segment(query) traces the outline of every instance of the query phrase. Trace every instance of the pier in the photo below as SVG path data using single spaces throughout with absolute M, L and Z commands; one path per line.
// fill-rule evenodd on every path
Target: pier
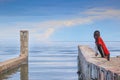
M 78 46 L 78 70 L 79 80 L 120 80 L 120 57 L 114 57 L 110 58 L 110 61 L 107 61 L 107 59 L 99 57 L 95 57 L 95 51 L 88 46 L 82 45 L 80 46 Z
M 20 66 L 22 64 L 26 63 L 28 60 L 28 31 L 20 31 L 20 55 L 18 57 L 5 61 L 0 63 L 0 74 L 4 73 L 10 70 Z

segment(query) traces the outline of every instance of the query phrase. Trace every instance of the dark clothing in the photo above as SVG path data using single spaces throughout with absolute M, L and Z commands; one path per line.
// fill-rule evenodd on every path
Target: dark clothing
M 102 47 L 99 45 L 97 45 L 97 47 L 101 55 L 101 57 L 105 57 Z

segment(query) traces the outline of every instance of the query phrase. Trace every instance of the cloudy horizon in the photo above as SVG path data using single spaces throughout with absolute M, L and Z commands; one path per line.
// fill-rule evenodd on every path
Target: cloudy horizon
M 22 30 L 28 30 L 30 34 L 30 38 L 31 42 L 35 43 L 51 41 L 94 41 L 93 37 L 93 33 L 96 29 L 101 31 L 101 35 L 105 41 L 120 41 L 119 35 L 120 35 L 119 29 L 120 22 L 119 24 L 120 16 L 120 8 L 118 4 L 120 2 L 117 0 L 110 0 L 109 2 L 104 0 L 101 1 L 97 0 L 96 1 L 90 0 L 81 1 L 79 0 L 71 0 L 67 1 L 61 0 L 52 0 L 51 2 L 48 0 L 41 0 L 37 1 L 31 0 L 32 1 L 25 0 L 27 1 L 21 0 L 22 1 L 14 0 L 0 0 L 0 11 L 1 9 L 0 16 L 0 29 L 1 27 L 0 36 L 1 42 L 5 40 L 8 41 L 14 41 L 19 39 L 19 31 Z

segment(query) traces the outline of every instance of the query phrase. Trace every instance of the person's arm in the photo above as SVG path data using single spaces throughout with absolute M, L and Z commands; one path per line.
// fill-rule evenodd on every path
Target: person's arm
M 96 43 L 95 45 L 95 53 L 96 51 L 95 56 L 99 55 L 98 54 L 98 49 Z
M 101 45 L 97 45 L 99 51 L 101 55 L 101 57 L 105 57 L 103 49 Z

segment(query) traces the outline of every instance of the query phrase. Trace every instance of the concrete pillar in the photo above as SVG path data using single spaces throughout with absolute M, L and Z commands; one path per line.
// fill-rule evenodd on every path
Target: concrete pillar
M 28 58 L 28 37 L 29 39 L 28 35 L 29 35 L 28 31 L 23 30 L 21 31 L 20 32 L 20 56 L 27 56 Z
M 28 63 L 24 64 L 21 65 L 20 74 L 20 80 L 29 80 L 28 77 L 29 79 L 28 74 Z

